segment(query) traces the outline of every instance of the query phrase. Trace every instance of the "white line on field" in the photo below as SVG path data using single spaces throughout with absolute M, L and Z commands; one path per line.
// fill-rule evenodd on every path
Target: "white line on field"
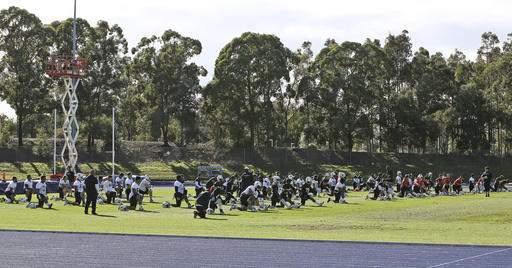
M 432 266 L 429 266 L 429 268 L 439 267 L 448 265 L 459 262 L 472 259 L 478 258 L 484 256 L 502 252 L 507 251 L 512 249 L 512 248 L 504 248 L 506 249 L 502 249 L 486 253 L 460 259 L 448 262 L 447 262 Z

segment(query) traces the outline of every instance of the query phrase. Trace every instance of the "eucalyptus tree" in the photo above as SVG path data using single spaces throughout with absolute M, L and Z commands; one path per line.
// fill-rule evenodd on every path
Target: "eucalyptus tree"
M 218 116 L 229 117 L 232 123 L 228 125 L 230 135 L 236 145 L 247 145 L 252 146 L 265 144 L 269 144 L 269 139 L 277 139 L 276 130 L 281 126 L 276 126 L 274 122 L 279 122 L 273 103 L 277 95 L 282 93 L 283 82 L 289 81 L 290 59 L 294 54 L 282 44 L 278 37 L 272 35 L 247 32 L 235 38 L 224 47 L 216 60 L 214 78 L 204 92 L 206 109 L 222 112 Z M 247 141 L 246 131 L 249 135 Z
M 50 28 L 44 26 L 37 16 L 17 7 L 12 7 L 0 11 L 0 98 L 5 100 L 15 111 L 16 115 L 18 145 L 23 147 L 23 125 L 28 115 L 39 113 L 40 109 L 44 107 L 47 96 L 49 82 L 44 73 L 44 69 L 45 61 L 49 54 L 49 49 L 53 32 Z
M 198 106 L 197 101 L 200 90 L 199 77 L 206 75 L 206 70 L 191 61 L 194 57 L 200 54 L 202 49 L 201 44 L 198 40 L 184 36 L 172 30 L 166 30 L 161 37 L 154 36 L 142 38 L 137 46 L 132 49 L 133 58 L 129 68 L 129 73 L 135 87 L 141 91 L 144 104 L 142 108 L 146 113 L 154 126 L 158 127 L 165 146 L 169 145 L 170 124 L 172 119 L 178 119 L 183 127 L 188 124 L 187 119 L 190 113 L 194 112 Z

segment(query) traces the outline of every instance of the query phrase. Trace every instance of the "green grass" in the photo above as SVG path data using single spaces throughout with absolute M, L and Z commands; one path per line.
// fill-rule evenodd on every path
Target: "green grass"
M 490 199 L 479 195 L 467 195 L 455 197 L 441 197 L 418 199 L 400 199 L 393 201 L 378 201 L 364 200 L 364 193 L 350 193 L 348 205 L 329 204 L 325 207 L 317 207 L 311 204 L 298 210 L 276 209 L 258 213 L 231 211 L 224 215 L 210 215 L 208 220 L 193 219 L 191 209 L 181 208 L 163 209 L 159 202 L 171 201 L 171 190 L 167 188 L 158 188 L 154 194 L 159 203 L 145 204 L 146 212 L 131 211 L 122 213 L 113 205 L 100 205 L 98 212 L 109 217 L 100 217 L 84 215 L 81 207 L 63 206 L 61 202 L 55 202 L 55 209 L 26 209 L 24 205 L 0 204 L 1 216 L 0 229 L 122 233 L 239 237 L 301 239 L 331 240 L 374 241 L 426 243 L 484 244 L 489 245 L 512 245 L 512 193 L 493 193 Z

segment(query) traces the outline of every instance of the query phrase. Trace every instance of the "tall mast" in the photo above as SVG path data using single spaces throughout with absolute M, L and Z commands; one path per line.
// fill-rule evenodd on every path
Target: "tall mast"
M 74 14 L 73 21 L 72 38 L 72 58 L 75 59 L 76 59 L 77 55 L 76 38 L 77 40 L 76 25 L 76 0 L 74 0 Z

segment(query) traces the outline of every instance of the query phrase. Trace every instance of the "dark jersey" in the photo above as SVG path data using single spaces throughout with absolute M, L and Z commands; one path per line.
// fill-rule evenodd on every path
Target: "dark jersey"
M 310 191 L 311 191 L 311 185 L 309 183 L 305 183 L 301 188 L 301 196 L 308 196 Z
M 492 180 L 492 173 L 489 171 L 487 171 L 483 173 L 482 176 L 484 178 L 484 182 L 490 184 Z
M 205 191 L 200 194 L 199 195 L 196 200 L 196 206 L 200 206 L 207 207 L 211 197 L 211 194 L 209 192 Z
M 90 175 L 84 180 L 85 188 L 86 193 L 94 194 L 98 194 L 97 193 L 96 185 L 98 184 L 98 180 L 94 175 Z

